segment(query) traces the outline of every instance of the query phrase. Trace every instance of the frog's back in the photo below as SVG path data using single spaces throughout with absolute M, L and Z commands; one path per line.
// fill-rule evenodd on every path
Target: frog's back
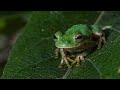
M 88 37 L 92 35 L 92 31 L 88 28 L 86 24 L 77 24 L 79 25 L 74 25 L 69 29 L 67 30 L 65 34 L 70 35 L 75 35 L 80 33 L 80 34 L 84 36 L 88 36 Z

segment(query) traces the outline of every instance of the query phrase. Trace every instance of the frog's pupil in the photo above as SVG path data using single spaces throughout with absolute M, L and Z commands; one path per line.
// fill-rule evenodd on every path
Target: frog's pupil
M 77 42 L 81 42 L 80 41 L 82 38 L 82 36 L 78 36 L 75 38 Z
M 57 38 L 54 34 L 54 41 L 57 41 Z

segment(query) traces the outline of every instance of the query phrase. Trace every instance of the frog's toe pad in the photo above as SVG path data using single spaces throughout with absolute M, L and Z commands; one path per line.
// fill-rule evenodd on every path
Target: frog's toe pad
M 80 65 L 81 64 L 76 64 L 76 67 L 79 67 Z
M 58 68 L 63 68 L 63 65 L 59 65 Z

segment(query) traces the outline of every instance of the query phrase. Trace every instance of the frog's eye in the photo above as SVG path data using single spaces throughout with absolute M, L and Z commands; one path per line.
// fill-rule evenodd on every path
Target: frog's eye
M 79 34 L 75 36 L 75 40 L 78 42 L 80 42 L 82 38 L 83 37 Z
M 56 42 L 62 35 L 63 34 L 59 31 L 55 33 L 54 36 L 54 41 Z
M 54 36 L 54 41 L 57 41 L 58 39 L 58 38 L 55 34 Z

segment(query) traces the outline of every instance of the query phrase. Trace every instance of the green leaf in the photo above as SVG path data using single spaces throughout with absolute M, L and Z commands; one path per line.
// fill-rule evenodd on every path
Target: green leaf
M 91 12 L 87 11 L 85 12 L 81 11 L 77 12 L 60 12 L 54 11 L 56 12 L 51 11 L 49 12 L 33 12 L 33 13 L 28 24 L 27 25 L 24 32 L 21 35 L 17 41 L 15 46 L 14 47 L 11 52 L 6 66 L 5 67 L 4 72 L 2 78 L 44 78 L 60 78 L 64 76 L 67 70 L 66 68 L 62 69 L 59 69 L 58 66 L 60 63 L 60 59 L 55 59 L 54 56 L 55 45 L 54 44 L 53 36 L 56 31 L 65 31 L 73 25 L 76 24 L 82 23 L 93 24 L 96 20 L 99 14 L 98 12 Z

